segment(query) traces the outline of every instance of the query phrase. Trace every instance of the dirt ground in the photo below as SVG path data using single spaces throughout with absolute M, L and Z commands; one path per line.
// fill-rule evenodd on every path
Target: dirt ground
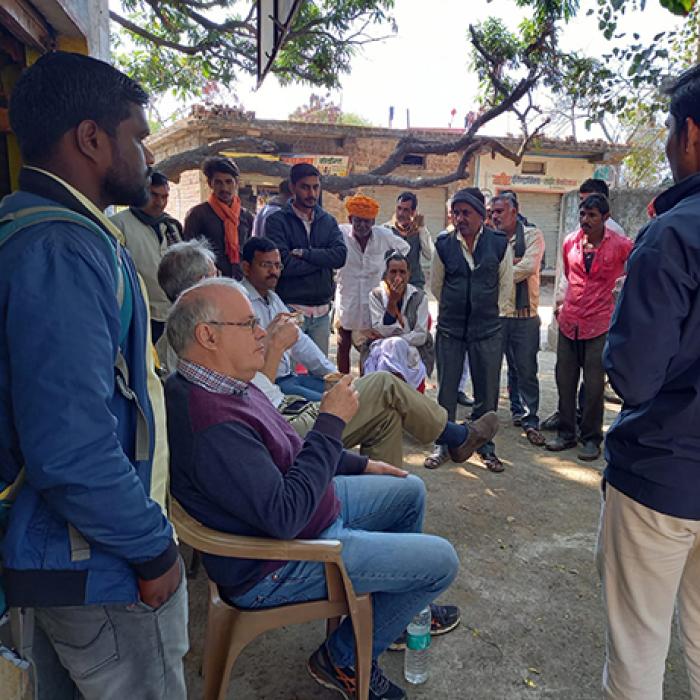
M 584 700 L 599 698 L 604 646 L 604 626 L 599 583 L 594 564 L 594 551 L 599 511 L 599 484 L 604 462 L 581 463 L 572 451 L 555 454 L 530 445 L 519 430 L 512 426 L 504 393 L 500 405 L 501 428 L 496 440 L 497 452 L 507 465 L 504 474 L 491 474 L 475 459 L 463 465 L 448 463 L 436 471 L 425 470 L 421 464 L 428 448 L 406 437 L 406 467 L 423 478 L 429 494 L 425 531 L 447 537 L 456 547 L 462 564 L 458 577 L 442 600 L 461 606 L 463 623 L 453 633 L 432 642 L 429 680 L 424 686 L 410 687 L 402 679 L 403 654 L 387 651 L 380 661 L 390 677 L 407 688 L 410 699 L 436 699 L 513 700 L 523 698 L 554 698 Z M 306 660 L 322 640 L 324 628 L 320 622 L 270 632 L 249 645 L 235 666 L 228 696 L 237 700 L 323 700 L 341 696 L 317 685 L 305 670 Z M 204 573 L 190 583 L 190 622 L 191 650 L 186 660 L 191 699 L 201 697 L 200 667 L 206 614 Z M 690 695 L 675 630 L 666 673 L 665 700 L 680 700 Z M 549 415 L 555 409 L 554 353 L 540 353 L 541 417 Z M 614 419 L 618 406 L 606 404 L 606 426 Z M 427 392 L 434 397 L 434 385 Z

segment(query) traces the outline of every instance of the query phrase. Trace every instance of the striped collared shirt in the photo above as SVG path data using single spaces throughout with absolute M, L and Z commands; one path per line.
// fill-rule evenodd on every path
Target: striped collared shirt
M 209 392 L 218 394 L 245 395 L 248 389 L 248 384 L 211 369 L 202 366 L 196 363 L 182 359 L 178 359 L 177 368 L 178 373 L 186 379 Z

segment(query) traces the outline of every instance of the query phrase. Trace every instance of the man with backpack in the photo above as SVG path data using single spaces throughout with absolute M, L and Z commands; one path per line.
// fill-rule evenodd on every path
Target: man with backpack
M 154 157 L 142 143 L 149 131 L 143 108 L 149 98 L 139 85 L 107 64 L 81 55 L 58 52 L 46 55 L 23 73 L 10 98 L 10 119 L 25 165 L 20 174 L 20 189 L 0 203 L 0 314 L 4 333 L 0 334 L 0 477 L 5 484 L 18 485 L 2 543 L 2 582 L 10 607 L 20 609 L 24 638 L 20 650 L 32 663 L 37 697 L 53 699 L 186 698 L 182 660 L 187 648 L 187 600 L 182 565 L 164 509 L 167 459 L 163 451 L 164 409 L 153 367 L 147 309 L 133 262 L 120 244 L 119 232 L 102 213 L 109 204 L 143 205 L 148 195 L 148 175 Z

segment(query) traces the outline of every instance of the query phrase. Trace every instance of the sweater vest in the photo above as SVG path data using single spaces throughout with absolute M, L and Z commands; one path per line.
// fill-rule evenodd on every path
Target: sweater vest
M 435 247 L 444 267 L 444 279 L 439 304 L 437 332 L 469 342 L 484 339 L 492 336 L 500 330 L 501 324 L 499 317 L 499 267 L 507 248 L 507 237 L 502 233 L 484 227 L 473 254 L 475 268 L 471 269 L 464 256 L 461 244 L 454 233 L 443 233 L 438 236 Z

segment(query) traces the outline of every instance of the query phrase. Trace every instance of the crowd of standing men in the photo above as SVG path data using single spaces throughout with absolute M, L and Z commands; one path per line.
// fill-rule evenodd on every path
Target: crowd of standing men
M 30 661 L 39 698 L 186 698 L 182 659 L 187 649 L 187 596 L 183 569 L 166 511 L 167 486 L 188 511 L 209 526 L 248 536 L 340 538 L 347 570 L 357 591 L 374 594 L 372 699 L 401 700 L 406 692 L 387 678 L 376 661 L 383 650 L 405 646 L 406 623 L 429 603 L 432 635 L 449 633 L 461 620 L 457 607 L 432 603 L 453 581 L 460 563 L 449 541 L 421 533 L 426 491 L 420 479 L 401 469 L 403 429 L 436 446 L 425 467 L 465 461 L 475 450 L 488 470 L 503 472 L 494 444 L 502 362 L 507 358 L 512 417 L 532 445 L 558 451 L 577 447 L 580 460 L 597 459 L 602 445 L 605 374 L 624 403 L 607 435 L 597 560 L 603 586 L 608 635 L 603 687 L 608 699 L 659 700 L 676 598 L 693 698 L 700 698 L 699 479 L 700 356 L 697 352 L 700 184 L 700 67 L 686 72 L 671 88 L 666 152 L 676 184 L 655 199 L 652 219 L 632 243 L 612 220 L 606 184 L 592 179 L 581 184 L 578 228 L 563 241 L 561 281 L 556 294 L 558 412 L 540 425 L 538 375 L 540 278 L 545 238 L 520 210 L 516 192 L 502 191 L 488 201 L 477 187 L 462 188 L 451 197 L 448 228 L 432 240 L 412 191 L 400 194 L 392 220 L 378 227 L 379 203 L 360 193 L 345 200 L 349 223 L 339 224 L 321 205 L 321 175 L 311 164 L 295 165 L 279 195 L 254 216 L 241 206 L 237 165 L 218 156 L 202 164 L 212 195 L 189 212 L 183 227 L 166 213 L 169 182 L 151 168 L 144 90 L 117 70 L 92 58 L 58 52 L 40 59 L 17 81 L 9 113 L 24 159 L 19 191 L 0 203 L 0 308 L 6 332 L 0 339 L 0 477 L 14 498 L 3 540 L 2 590 L 25 633 L 18 652 Z M 247 609 L 320 596 L 325 588 L 322 565 L 296 562 L 254 562 L 208 556 L 204 565 L 226 601 Z M 355 698 L 354 636 L 347 620 L 309 658 L 308 671 L 321 684 Z M 454 422 L 466 362 L 474 389 L 471 421 Z M 438 405 L 422 394 L 434 364 L 437 369 Z M 437 319 L 430 316 L 423 262 L 430 263 L 430 288 L 438 303 Z M 332 324 L 338 334 L 338 373 L 327 355 Z M 354 385 L 349 373 L 352 347 L 359 351 L 361 377 Z M 113 204 L 130 206 L 110 219 L 103 212 Z M 546 442 L 542 427 L 554 427 L 558 435 Z

